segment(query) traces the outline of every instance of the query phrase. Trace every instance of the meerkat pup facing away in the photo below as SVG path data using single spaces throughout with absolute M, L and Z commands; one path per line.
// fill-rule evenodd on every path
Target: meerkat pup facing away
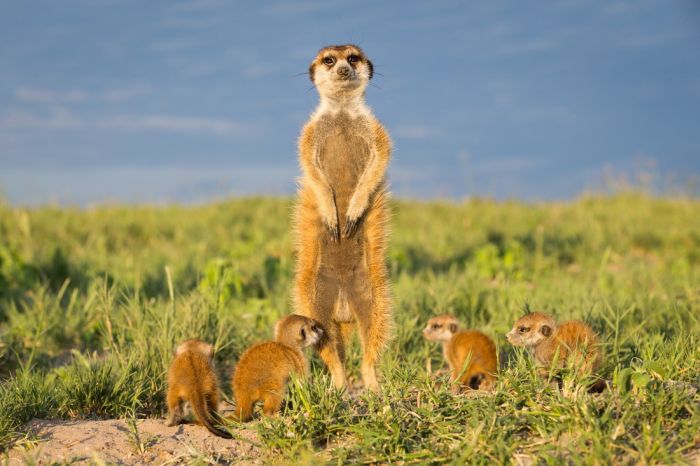
M 589 326 L 579 321 L 569 321 L 557 324 L 552 316 L 539 312 L 530 312 L 516 321 L 511 331 L 507 333 L 506 338 L 513 345 L 527 348 L 531 353 L 540 369 L 540 375 L 548 375 L 551 369 L 559 369 L 572 365 L 577 369 L 577 373 L 581 375 L 590 375 L 597 371 L 602 365 L 602 356 L 598 343 L 598 338 Z
M 299 142 L 299 155 L 302 174 L 294 218 L 297 259 L 294 299 L 296 312 L 317 319 L 328 333 L 325 342 L 320 348 L 320 356 L 329 369 L 335 387 L 346 386 L 345 348 L 354 331 L 358 329 L 363 353 L 360 373 L 366 388 L 377 390 L 376 363 L 387 340 L 391 325 L 390 301 L 385 260 L 387 236 L 388 208 L 385 174 L 390 157 L 391 141 L 386 131 L 365 103 L 365 90 L 373 74 L 373 65 L 360 48 L 354 45 L 328 46 L 319 51 L 309 68 L 309 75 L 320 95 L 320 103 L 304 127 Z
M 423 332 L 424 337 L 428 340 L 441 342 L 443 347 L 443 355 L 449 366 L 451 373 L 452 392 L 457 392 L 464 388 L 487 390 L 493 388 L 496 380 L 497 368 L 497 358 L 496 347 L 492 339 L 480 331 L 474 330 L 461 330 L 458 320 L 450 315 L 440 315 L 429 320 Z
M 174 426 L 184 420 L 184 405 L 187 401 L 199 422 L 215 435 L 226 438 L 231 438 L 231 434 L 214 426 L 214 422 L 220 423 L 221 419 L 218 413 L 219 393 L 218 381 L 214 371 L 213 359 L 214 351 L 212 345 L 197 339 L 189 339 L 180 344 L 176 350 L 175 356 L 168 373 L 168 380 L 167 403 L 169 411 L 167 426 Z
M 243 353 L 237 365 L 232 380 L 232 386 L 236 403 L 236 415 L 242 421 L 248 421 L 252 416 L 255 403 L 262 400 L 264 415 L 272 416 L 280 410 L 288 381 L 292 373 L 302 377 L 308 374 L 308 362 L 302 351 L 306 347 L 317 344 L 325 332 L 317 322 L 304 316 L 293 314 L 280 320 L 275 326 L 274 341 L 260 343 L 253 346 Z

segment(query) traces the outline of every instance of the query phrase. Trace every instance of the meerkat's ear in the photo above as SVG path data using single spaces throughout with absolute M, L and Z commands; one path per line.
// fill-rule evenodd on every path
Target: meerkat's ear
M 372 79 L 373 75 L 373 63 L 368 59 L 366 60 L 369 71 L 369 79 Z
M 451 323 L 449 326 L 450 332 L 452 333 L 456 333 L 458 329 L 458 325 L 455 323 Z
M 314 83 L 316 82 L 314 80 L 315 76 L 315 66 L 317 65 L 313 61 L 309 67 L 309 77 L 313 84 Z
M 552 332 L 552 328 L 551 327 L 547 325 L 543 325 L 540 329 L 540 332 L 543 336 L 548 337 L 550 336 Z

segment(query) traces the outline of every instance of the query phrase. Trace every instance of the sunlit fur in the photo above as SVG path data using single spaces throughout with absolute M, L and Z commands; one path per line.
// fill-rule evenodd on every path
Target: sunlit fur
M 236 403 L 236 417 L 243 422 L 251 419 L 255 403 L 259 401 L 263 402 L 263 414 L 270 416 L 275 415 L 280 409 L 286 389 L 287 383 L 292 373 L 304 378 L 308 373 L 308 362 L 303 353 L 303 348 L 317 344 L 325 334 L 322 328 L 315 320 L 302 316 L 292 314 L 280 320 L 275 326 L 275 340 L 256 344 L 243 353 L 236 367 L 232 380 L 232 387 Z
M 549 315 L 538 312 L 533 312 L 527 314 L 514 323 L 512 330 L 505 336 L 512 345 L 525 347 L 530 350 L 543 375 L 549 372 L 550 368 L 559 369 L 569 366 L 576 368 L 579 374 L 591 374 L 598 370 L 602 364 L 602 356 L 596 335 L 590 327 L 581 321 L 570 321 L 559 324 Z
M 318 319 L 328 334 L 320 348 L 320 356 L 329 369 L 335 386 L 346 386 L 345 349 L 354 330 L 358 329 L 363 351 L 361 370 L 364 386 L 375 391 L 379 388 L 375 367 L 380 354 L 387 342 L 391 328 L 391 305 L 386 266 L 386 254 L 389 212 L 385 177 L 391 150 L 391 139 L 364 102 L 364 92 L 372 73 L 372 64 L 356 45 L 326 47 L 319 52 L 310 67 L 310 75 L 320 94 L 320 103 L 303 129 L 299 142 L 299 156 L 302 174 L 294 216 L 294 224 L 297 258 L 294 300 L 296 312 Z M 338 67 L 352 67 L 342 78 L 337 75 Z M 352 54 L 359 58 L 356 64 L 347 63 Z M 333 66 L 325 65 L 323 59 L 333 57 Z
M 497 375 L 497 358 L 496 347 L 492 339 L 483 333 L 476 330 L 460 330 L 460 323 L 455 317 L 448 315 L 442 315 L 431 318 L 422 333 L 427 340 L 442 343 L 444 357 L 450 368 L 452 388 L 454 392 L 464 389 L 493 389 Z
M 226 438 L 232 438 L 229 433 L 215 426 L 221 419 L 218 413 L 218 406 L 220 395 L 218 381 L 214 371 L 213 358 L 214 351 L 211 345 L 196 339 L 191 339 L 185 341 L 177 347 L 174 360 L 171 364 L 168 374 L 168 380 L 167 403 L 169 411 L 167 425 L 172 426 L 178 424 L 184 420 L 184 404 L 189 403 L 195 415 L 201 424 L 214 434 Z

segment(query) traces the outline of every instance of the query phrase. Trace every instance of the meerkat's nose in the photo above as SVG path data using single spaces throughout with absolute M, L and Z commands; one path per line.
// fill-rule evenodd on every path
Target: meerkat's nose
M 351 73 L 350 67 L 346 66 L 339 66 L 337 69 L 337 74 L 342 77 L 346 78 L 350 76 L 350 71 Z

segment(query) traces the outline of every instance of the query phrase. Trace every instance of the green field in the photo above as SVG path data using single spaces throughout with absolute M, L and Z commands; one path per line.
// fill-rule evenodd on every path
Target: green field
M 637 193 L 586 197 L 571 202 L 534 204 L 472 200 L 461 203 L 394 202 L 389 264 L 394 300 L 395 334 L 381 362 L 382 392 L 350 399 L 330 388 L 330 381 L 316 355 L 312 359 L 313 374 L 309 381 L 292 385 L 282 416 L 237 427 L 256 430 L 267 462 L 301 458 L 309 462 L 506 463 L 527 455 L 546 463 L 679 463 L 700 446 L 700 201 L 686 198 L 655 198 Z M 222 389 L 230 396 L 228 379 L 239 355 L 250 343 L 270 338 L 274 321 L 289 311 L 294 262 L 290 232 L 290 199 L 248 198 L 194 207 L 146 207 L 106 206 L 84 210 L 52 207 L 27 210 L 0 204 L 0 443 L 6 448 L 23 435 L 23 424 L 31 418 L 106 418 L 165 417 L 165 372 L 177 341 L 196 336 L 216 344 Z M 606 358 L 603 375 L 613 383 L 612 391 L 590 396 L 566 377 L 561 391 L 538 378 L 526 354 L 507 345 L 504 334 L 526 308 L 554 313 L 559 319 L 585 319 L 602 337 Z M 426 368 L 431 360 L 433 374 L 442 367 L 440 348 L 423 340 L 420 331 L 431 315 L 448 312 L 457 315 L 465 326 L 478 328 L 497 339 L 503 368 L 495 395 L 473 397 L 451 395 L 442 377 L 431 377 Z M 357 344 L 350 353 L 350 375 L 358 377 L 359 349 Z

